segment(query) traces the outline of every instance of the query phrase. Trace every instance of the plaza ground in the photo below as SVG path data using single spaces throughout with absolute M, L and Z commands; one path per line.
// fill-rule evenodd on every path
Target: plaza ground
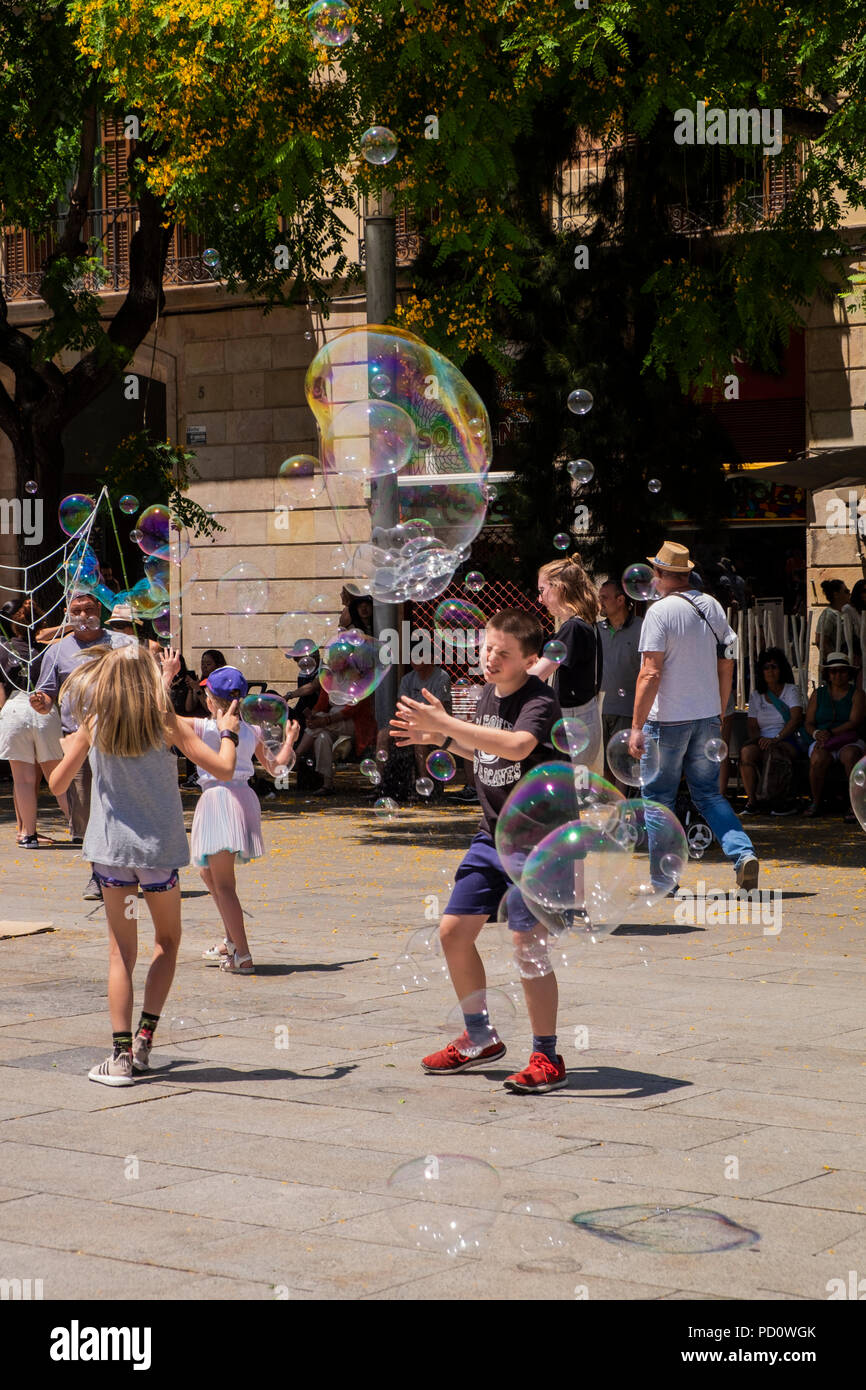
M 759 923 L 678 924 L 667 901 L 594 947 L 579 950 L 561 975 L 560 1048 L 570 1069 L 569 1088 L 546 1096 L 511 1096 L 500 1081 L 528 1060 L 529 1029 L 522 1005 L 512 1006 L 507 963 L 494 926 L 481 939 L 508 1058 L 485 1074 L 426 1078 L 418 1058 L 449 1039 L 450 988 L 431 958 L 418 988 L 395 965 L 409 938 L 446 899 L 451 877 L 478 820 L 477 809 L 449 802 L 379 821 L 352 782 L 350 793 L 325 801 L 295 796 L 264 802 L 267 857 L 238 874 L 258 972 L 250 979 L 224 977 L 199 959 L 221 932 L 195 868 L 183 871 L 185 930 L 175 985 L 158 1031 L 151 1076 L 128 1089 L 110 1089 L 89 1083 L 86 1070 L 109 1051 L 103 912 L 80 897 L 87 875 L 78 850 L 64 843 L 34 853 L 16 850 L 7 784 L 0 811 L 0 1278 L 42 1279 L 45 1299 L 494 1299 L 826 1299 L 828 1282 L 866 1274 L 866 912 L 863 832 L 838 820 L 749 822 L 763 865 L 762 887 L 782 892 L 781 931 L 767 936 Z M 419 1222 L 387 1180 L 401 1164 L 433 1154 L 481 1160 L 499 1173 L 498 1212 L 467 1223 L 481 1233 L 476 1254 L 455 1256 L 416 1247 Z M 569 1222 L 572 1214 L 635 1206 L 659 1210 L 669 1237 L 611 1241 Z M 725 1223 L 689 1216 L 684 1207 L 717 1214 L 758 1235 L 733 1249 L 686 1253 Z M 713 851 L 685 871 L 684 887 L 731 888 L 730 867 Z M 52 802 L 43 798 L 40 827 L 67 838 Z M 148 958 L 149 923 L 143 907 L 136 1005 Z M 459 1206 L 471 1208 L 479 1193 L 469 1162 Z M 19 936 L 23 923 L 50 923 L 52 929 Z

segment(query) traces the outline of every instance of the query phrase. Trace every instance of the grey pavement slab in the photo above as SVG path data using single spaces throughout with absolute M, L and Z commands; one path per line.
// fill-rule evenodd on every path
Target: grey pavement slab
M 345 795 L 327 804 L 290 798 L 264 806 L 268 856 L 238 873 L 258 974 L 235 981 L 204 965 L 200 951 L 221 936 L 217 914 L 194 869 L 183 870 L 185 929 L 176 980 L 157 1033 L 153 1074 L 129 1088 L 109 1090 L 88 1082 L 86 1068 L 109 1051 L 103 909 L 80 899 L 86 866 L 69 846 L 40 854 L 41 878 L 8 840 L 0 841 L 0 893 L 4 918 L 54 921 L 55 932 L 0 941 L 0 1164 L 3 1274 L 44 1278 L 47 1297 L 222 1299 L 556 1299 L 825 1299 L 827 1281 L 866 1267 L 866 1039 L 862 1003 L 866 971 L 866 907 L 862 837 L 837 825 L 755 824 L 764 886 L 782 890 L 782 931 L 769 938 L 755 922 L 678 923 L 671 903 L 660 904 L 591 950 L 578 950 L 560 977 L 560 1047 L 570 1069 L 569 1088 L 546 1097 L 509 1096 L 500 1082 L 525 1062 L 531 1030 L 497 927 L 482 932 L 480 946 L 508 1057 L 488 1073 L 425 1078 L 418 1059 L 447 1040 L 455 999 L 432 957 L 423 966 L 430 984 L 404 991 L 394 964 L 415 931 L 436 926 L 424 913 L 432 894 L 443 903 L 478 814 L 451 804 L 381 822 Z M 415 1248 L 418 1203 L 396 1203 L 387 1186 L 391 1172 L 409 1159 L 439 1153 L 481 1158 L 499 1173 L 502 1208 L 472 1257 Z M 690 1255 L 607 1240 L 562 1221 L 534 1223 L 511 1208 L 553 1190 L 576 1212 L 646 1204 L 716 1211 L 759 1232 L 750 1248 Z M 685 869 L 683 885 L 698 893 L 731 887 L 731 869 L 714 853 Z M 136 1003 L 147 971 L 150 928 L 142 907 Z M 60 818 L 42 801 L 48 825 Z M 472 1208 L 471 1185 L 459 1205 Z

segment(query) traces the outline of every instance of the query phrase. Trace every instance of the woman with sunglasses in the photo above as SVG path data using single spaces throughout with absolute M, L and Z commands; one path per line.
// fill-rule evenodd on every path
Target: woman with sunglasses
M 748 739 L 740 751 L 740 773 L 747 796 L 747 803 L 741 814 L 753 815 L 760 812 L 759 802 L 773 800 L 770 790 L 773 760 L 784 759 L 792 765 L 805 751 L 798 737 L 803 721 L 802 699 L 794 681 L 792 669 L 782 649 L 774 647 L 761 652 L 758 657 L 755 686 L 750 695 L 748 709 Z M 789 797 L 772 809 L 772 815 L 779 816 L 794 814 L 795 809 Z M 793 786 L 793 773 L 789 771 L 776 780 L 783 785 Z

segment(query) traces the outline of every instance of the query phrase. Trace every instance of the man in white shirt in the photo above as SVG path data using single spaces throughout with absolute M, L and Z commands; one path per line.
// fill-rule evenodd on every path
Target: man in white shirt
M 658 802 L 674 811 L 681 778 L 684 772 L 692 799 L 735 867 L 738 886 L 748 891 L 757 887 L 759 864 L 751 841 L 719 788 L 718 765 L 706 752 L 708 741 L 720 738 L 721 719 L 731 688 L 735 637 L 717 600 L 689 588 L 692 565 L 687 547 L 666 541 L 656 556 L 649 558 L 660 600 L 651 606 L 644 620 L 639 645 L 643 659 L 637 682 L 629 748 L 633 757 L 641 756 L 648 769 L 646 750 L 649 740 L 658 745 L 659 767 L 641 787 L 645 800 Z M 651 821 L 647 818 L 652 882 L 661 885 L 666 877 L 656 860 Z

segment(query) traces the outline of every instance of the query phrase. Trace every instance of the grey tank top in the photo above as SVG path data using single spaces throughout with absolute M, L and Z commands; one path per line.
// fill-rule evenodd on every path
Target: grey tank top
M 117 866 L 173 869 L 189 864 L 190 857 L 178 782 L 176 757 L 166 749 L 152 749 L 139 757 L 123 758 L 103 753 L 93 744 L 88 756 L 93 776 L 88 827 L 83 841 L 83 857 L 91 862 Z

